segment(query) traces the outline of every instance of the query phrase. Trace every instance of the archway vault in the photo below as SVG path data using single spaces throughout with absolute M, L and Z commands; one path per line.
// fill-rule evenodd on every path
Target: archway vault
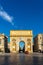
M 19 52 L 22 52 L 20 51 L 25 52 L 25 42 L 24 41 L 20 41 L 19 44 Z

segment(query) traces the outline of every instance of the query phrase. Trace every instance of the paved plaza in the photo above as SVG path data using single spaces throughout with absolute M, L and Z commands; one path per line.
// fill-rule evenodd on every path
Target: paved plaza
M 42 53 L 38 53 L 28 54 L 21 53 L 17 54 L 3 54 L 1 55 L 0 53 L 0 65 L 43 65 L 43 54 Z

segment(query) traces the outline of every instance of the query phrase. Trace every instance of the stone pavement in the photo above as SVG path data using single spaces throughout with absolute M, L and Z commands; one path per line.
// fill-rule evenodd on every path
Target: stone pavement
M 0 53 L 0 65 L 43 65 L 43 54 L 42 53 L 38 53 L 28 54 L 21 53 L 17 54 L 3 54 L 1 55 Z

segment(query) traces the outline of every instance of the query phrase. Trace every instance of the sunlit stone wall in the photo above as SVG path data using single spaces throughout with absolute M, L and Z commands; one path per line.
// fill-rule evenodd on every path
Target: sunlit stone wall
M 34 51 L 40 51 L 38 52 L 43 51 L 43 34 L 38 34 L 34 39 Z
M 5 52 L 5 50 L 7 49 L 6 47 L 7 47 L 7 37 L 4 34 L 0 34 L 0 52 Z M 5 48 L 6 48 L 6 49 Z

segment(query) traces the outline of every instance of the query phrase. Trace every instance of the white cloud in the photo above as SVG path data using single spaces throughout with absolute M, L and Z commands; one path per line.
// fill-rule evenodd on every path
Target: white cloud
M 0 16 L 4 19 L 6 20 L 13 25 L 14 25 L 13 21 L 13 17 L 9 15 L 6 11 L 5 12 L 2 6 L 0 9 Z

